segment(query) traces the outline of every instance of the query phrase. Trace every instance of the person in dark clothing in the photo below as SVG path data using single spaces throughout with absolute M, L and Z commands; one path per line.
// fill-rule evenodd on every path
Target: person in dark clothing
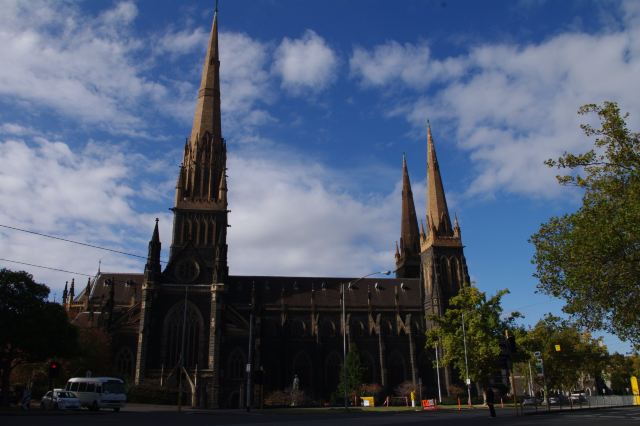
M 486 398 L 486 402 L 489 408 L 491 417 L 496 417 L 496 414 L 494 406 L 494 393 L 492 388 L 488 387 L 486 389 L 485 387 Z

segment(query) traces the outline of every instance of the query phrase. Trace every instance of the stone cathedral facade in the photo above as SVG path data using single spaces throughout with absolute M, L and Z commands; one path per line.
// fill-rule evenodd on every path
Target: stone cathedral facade
M 164 267 L 160 261 L 161 242 L 157 223 L 150 241 L 144 275 L 101 272 L 76 296 L 73 281 L 64 301 L 70 316 L 81 327 L 105 327 L 112 336 L 115 368 L 137 384 L 172 386 L 181 374 L 195 404 L 202 407 L 242 407 L 245 396 L 246 366 L 250 362 L 255 372 L 255 396 L 290 387 L 295 374 L 301 387 L 310 398 L 326 401 L 338 386 L 344 335 L 348 346 L 356 345 L 361 356 L 368 383 L 377 383 L 390 393 L 399 383 L 421 381 L 430 395 L 436 395 L 435 349 L 424 347 L 429 314 L 442 314 L 450 298 L 469 280 L 457 218 L 451 223 L 430 126 L 427 135 L 427 219 L 419 228 L 406 162 L 403 158 L 400 240 L 396 244 L 396 278 L 240 276 L 230 274 L 227 262 L 227 234 L 228 218 L 226 166 L 226 142 L 222 135 L 218 41 L 218 19 L 216 11 L 204 63 L 191 134 L 186 142 L 175 194 L 173 230 L 169 261 Z M 345 292 L 346 327 L 341 320 L 343 284 L 359 281 Z M 452 379 L 449 369 L 440 369 L 444 391 Z M 248 359 L 250 344 L 254 355 Z M 254 339 L 248 342 L 251 327 Z

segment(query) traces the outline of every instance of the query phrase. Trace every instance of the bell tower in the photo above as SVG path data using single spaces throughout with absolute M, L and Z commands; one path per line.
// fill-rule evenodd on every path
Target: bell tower
M 426 228 L 422 227 L 420 234 L 420 250 L 424 291 L 424 304 L 427 323 L 429 325 L 428 315 L 442 315 L 447 307 L 451 298 L 456 295 L 461 287 L 468 285 L 470 281 L 463 251 L 460 228 L 456 216 L 452 227 L 447 204 L 430 124 L 427 131 L 427 203 Z
M 221 123 L 218 33 L 217 11 L 214 18 L 200 84 L 191 133 L 185 144 L 183 157 L 176 186 L 173 231 L 169 262 L 165 274 L 173 276 L 178 282 L 185 283 L 195 282 L 204 283 L 223 282 L 228 274 L 226 237 L 228 220 L 226 168 L 226 143 L 222 136 Z
M 137 385 L 149 379 L 159 381 L 166 369 L 191 378 L 198 374 L 198 393 L 207 397 L 205 405 L 216 408 L 219 398 L 219 358 L 221 339 L 220 315 L 225 284 L 228 280 L 227 249 L 228 208 L 227 201 L 226 146 L 221 127 L 220 65 L 218 43 L 218 12 L 216 7 L 203 68 L 190 135 L 186 140 L 176 185 L 172 238 L 168 263 L 161 269 L 159 232 L 157 221 L 149 246 L 149 252 L 142 288 L 135 377 Z

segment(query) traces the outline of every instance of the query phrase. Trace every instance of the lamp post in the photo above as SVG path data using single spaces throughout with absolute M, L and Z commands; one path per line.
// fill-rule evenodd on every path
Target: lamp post
M 342 290 L 342 315 L 343 337 L 343 379 L 344 401 L 344 406 L 345 410 L 348 410 L 348 402 L 347 379 L 346 358 L 347 354 L 346 345 L 346 292 L 345 283 L 343 282 L 341 286 Z M 355 284 L 364 279 L 371 276 L 380 274 L 385 275 L 390 275 L 391 271 L 386 270 L 368 274 L 359 278 L 354 281 L 348 283 L 348 289 L 356 288 Z
M 464 317 L 464 313 L 461 314 L 462 318 L 462 322 L 463 340 L 465 359 L 465 366 L 466 380 L 468 395 L 468 405 L 471 406 L 471 382 L 469 377 L 468 364 L 467 348 L 466 341 L 466 335 Z
M 436 369 L 437 378 L 438 392 L 438 402 L 442 404 L 441 384 L 440 380 L 439 353 L 438 343 L 436 343 L 435 346 Z

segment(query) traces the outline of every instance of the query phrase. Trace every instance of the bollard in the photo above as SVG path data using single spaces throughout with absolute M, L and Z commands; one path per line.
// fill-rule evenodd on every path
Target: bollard
M 459 397 L 458 398 L 457 400 L 458 404 L 458 411 L 461 411 L 461 401 Z
M 501 408 L 504 408 L 503 400 L 501 397 L 500 400 Z

